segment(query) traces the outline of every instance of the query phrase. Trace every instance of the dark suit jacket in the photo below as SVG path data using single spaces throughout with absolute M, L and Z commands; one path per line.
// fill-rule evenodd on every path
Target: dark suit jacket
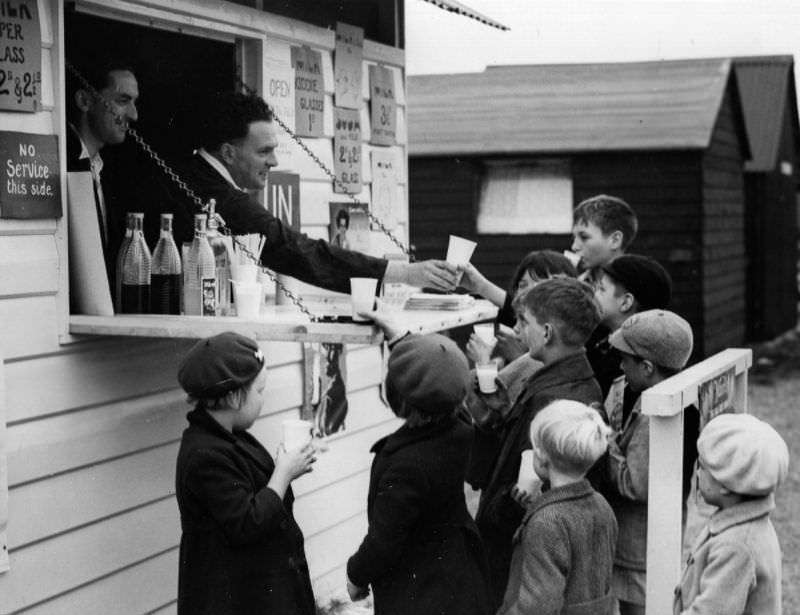
M 530 424 L 537 412 L 555 399 L 569 399 L 589 404 L 600 401 L 600 390 L 584 352 L 582 351 L 540 368 L 529 378 L 504 423 L 497 432 L 476 431 L 474 445 L 484 451 L 474 456 L 483 460 L 494 459 L 487 480 L 473 486 L 482 490 L 476 521 L 485 544 L 489 561 L 493 608 L 497 609 L 501 604 L 506 586 L 512 551 L 512 538 L 523 517 L 524 509 L 511 498 L 510 493 L 518 478 L 522 450 L 531 448 L 529 437 Z
M 227 432 L 205 410 L 196 409 L 187 416 L 190 424 L 183 434 L 177 461 L 176 480 L 176 495 L 181 516 L 182 535 L 180 546 L 178 609 L 179 615 L 241 615 L 247 613 L 268 613 L 278 615 L 315 615 L 315 606 L 304 550 L 304 537 L 292 514 L 293 496 L 290 488 L 283 499 L 266 486 L 274 469 L 273 459 L 258 441 L 246 432 Z
M 347 569 L 350 580 L 360 587 L 373 586 L 376 615 L 480 615 L 489 614 L 485 557 L 476 526 L 465 507 L 464 476 L 472 428 L 451 416 L 440 423 L 413 428 L 405 426 L 377 442 L 371 450 L 376 453 L 372 466 L 368 496 L 368 532 L 357 552 L 348 561 Z
M 322 240 L 315 240 L 286 226 L 248 193 L 240 191 L 228 183 L 218 172 L 199 156 L 195 155 L 189 160 L 175 166 L 180 175 L 204 203 L 211 198 L 216 199 L 216 209 L 235 235 L 259 233 L 267 239 L 261 255 L 262 262 L 271 269 L 323 288 L 350 293 L 349 277 L 370 277 L 382 279 L 388 261 L 335 247 Z M 167 195 L 166 199 L 150 199 L 152 207 L 174 212 L 174 231 L 176 242 L 191 242 L 193 235 L 193 214 L 199 212 L 198 206 L 193 203 L 175 186 L 162 179 Z M 152 215 L 145 215 L 145 221 L 158 222 L 158 214 L 156 210 Z M 158 236 L 151 225 L 146 231 L 148 238 Z

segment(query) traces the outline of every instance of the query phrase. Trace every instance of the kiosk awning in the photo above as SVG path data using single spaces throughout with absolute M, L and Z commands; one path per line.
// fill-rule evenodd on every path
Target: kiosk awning
M 469 17 L 487 25 L 506 31 L 510 30 L 510 28 L 478 12 L 455 0 L 423 0 L 433 4 L 445 10 Z

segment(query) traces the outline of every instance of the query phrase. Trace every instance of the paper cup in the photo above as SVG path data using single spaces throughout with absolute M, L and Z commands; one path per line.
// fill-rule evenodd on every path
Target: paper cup
M 450 235 L 446 259 L 447 262 L 453 265 L 466 265 L 470 260 L 477 243 L 458 236 Z
M 373 310 L 378 279 L 372 278 L 350 278 L 352 309 L 352 316 L 354 321 L 363 322 L 369 320 L 358 315 L 361 312 L 368 312 Z
M 497 364 L 493 362 L 480 365 L 476 365 L 475 369 L 478 380 L 479 388 L 482 393 L 493 393 L 497 390 L 495 381 L 498 371 Z
M 258 282 L 249 282 L 245 283 L 234 283 L 234 296 L 237 316 L 245 319 L 255 319 L 259 316 L 261 304 L 263 300 L 263 293 L 261 284 Z
M 283 448 L 288 452 L 300 450 L 312 441 L 312 422 L 299 419 L 286 419 L 282 421 L 283 439 Z
M 577 268 L 579 264 L 581 259 L 580 255 L 573 252 L 569 250 L 564 250 L 563 255 L 571 262 L 573 266 Z
M 538 492 L 541 481 L 534 469 L 533 462 L 533 449 L 528 449 L 521 452 L 521 462 L 517 484 L 518 489 L 532 495 Z
M 495 331 L 494 324 L 490 323 L 486 324 L 475 324 L 473 328 L 475 333 L 490 349 L 493 348 L 497 341 L 495 335 Z
M 235 282 L 244 283 L 253 283 L 257 281 L 257 277 L 258 267 L 254 264 L 251 263 L 247 264 L 241 264 L 233 262 L 231 264 L 231 277 Z

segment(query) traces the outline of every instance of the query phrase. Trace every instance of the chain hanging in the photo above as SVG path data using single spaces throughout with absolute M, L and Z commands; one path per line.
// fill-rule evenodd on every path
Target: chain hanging
M 301 299 L 290 290 L 278 279 L 277 275 L 261 262 L 259 256 L 254 254 L 247 246 L 232 233 L 221 216 L 215 211 L 214 215 L 223 234 L 231 238 L 232 242 L 272 280 L 281 292 L 305 315 L 313 322 L 319 321 L 319 317 L 314 314 L 302 303 Z M 126 130 L 138 145 L 153 161 L 178 187 L 182 192 L 188 196 L 201 211 L 208 214 L 210 209 L 209 204 L 204 202 L 143 139 L 131 126 L 127 124 Z M 94 97 L 100 101 L 112 116 L 115 122 L 121 125 L 125 124 L 124 120 L 113 108 L 110 102 L 97 91 L 69 61 L 65 60 L 66 67 Z

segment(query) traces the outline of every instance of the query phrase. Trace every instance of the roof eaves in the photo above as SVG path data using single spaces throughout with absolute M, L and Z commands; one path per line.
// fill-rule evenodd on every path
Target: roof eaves
M 468 17 L 495 28 L 505 31 L 511 30 L 510 28 L 499 22 L 486 16 L 455 0 L 424 0 L 442 9 Z

